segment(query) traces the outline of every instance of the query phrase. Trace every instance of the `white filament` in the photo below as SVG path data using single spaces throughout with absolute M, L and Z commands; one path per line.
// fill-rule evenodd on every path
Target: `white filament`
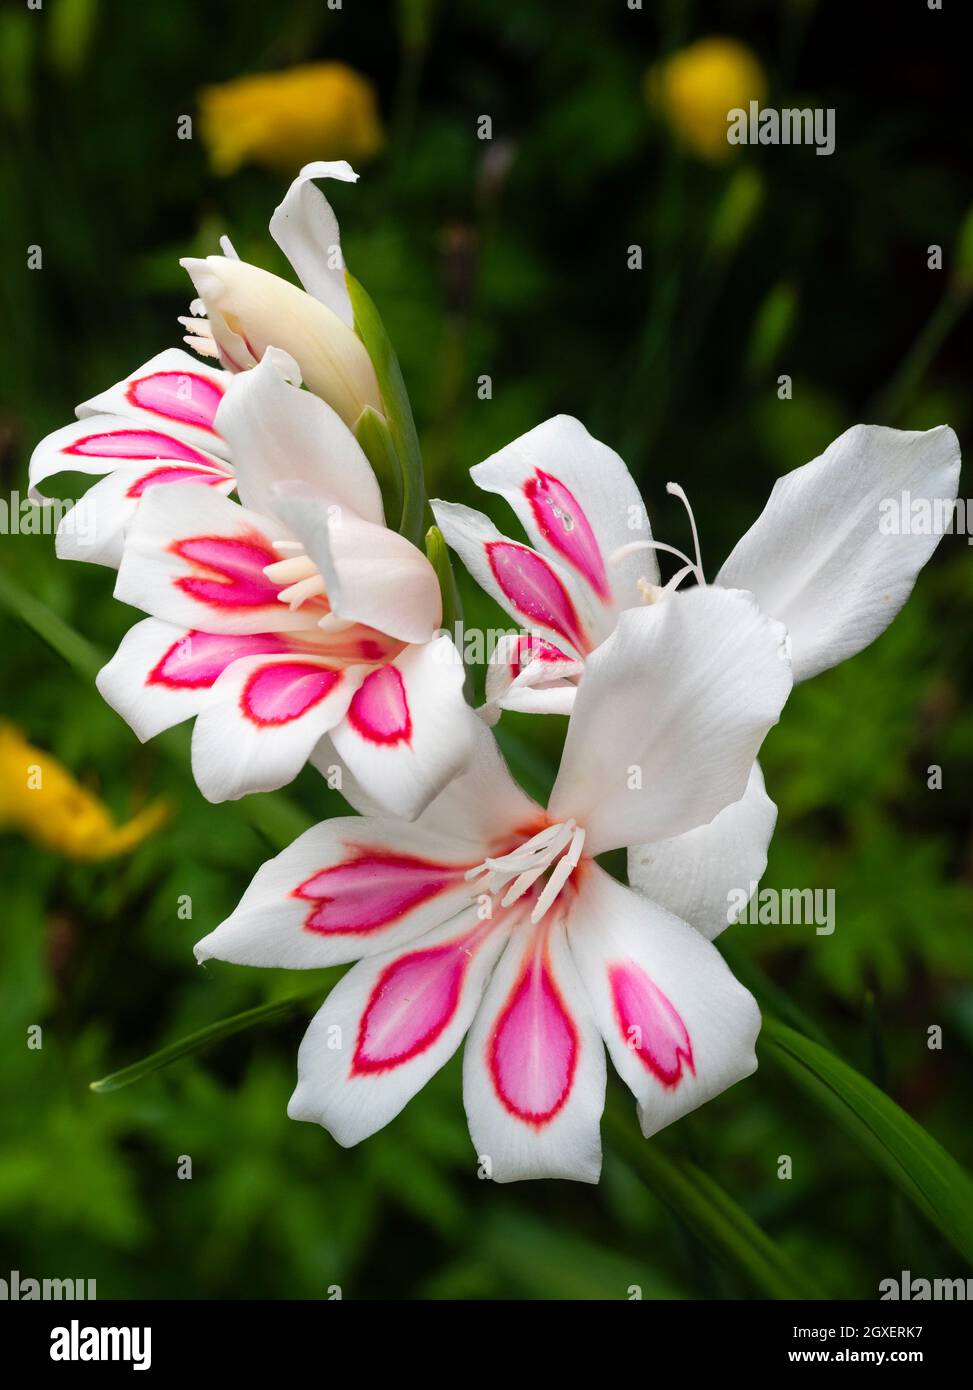
M 578 863 L 584 843 L 585 833 L 573 820 L 549 826 L 506 855 L 487 859 L 465 873 L 468 881 L 482 879 L 481 888 L 492 895 L 505 889 L 500 906 L 508 907 L 520 899 L 553 863 L 554 868 L 532 911 L 531 921 L 535 923 L 541 920 L 554 902 Z
M 653 540 L 631 542 L 618 548 L 609 556 L 608 564 L 613 565 L 635 553 L 644 550 L 661 551 L 672 555 L 683 562 L 683 566 L 663 587 L 642 579 L 638 586 L 644 601 L 654 602 L 676 589 L 689 574 L 693 574 L 698 584 L 703 587 L 706 581 L 703 570 L 699 537 L 694 515 L 686 494 L 681 485 L 670 481 L 667 485 L 667 492 L 682 501 L 689 519 L 695 554 L 694 560 L 675 547 Z
M 695 550 L 695 569 L 697 580 L 700 585 L 705 585 L 698 532 L 693 511 L 683 488 L 679 484 L 669 481 L 667 485 L 667 493 L 677 497 L 681 500 L 688 514 Z

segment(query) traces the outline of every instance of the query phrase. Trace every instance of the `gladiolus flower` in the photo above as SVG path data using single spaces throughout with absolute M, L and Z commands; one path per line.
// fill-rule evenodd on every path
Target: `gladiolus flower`
M 103 477 L 88 490 L 82 504 L 68 512 L 59 522 L 56 544 L 58 556 L 118 567 L 124 535 L 143 496 L 156 485 L 191 481 L 225 495 L 236 487 L 227 444 L 215 427 L 215 417 L 232 374 L 201 364 L 178 348 L 162 352 L 118 384 L 76 407 L 78 421 L 53 432 L 36 446 L 29 463 L 29 498 L 40 505 L 51 502 L 39 489 L 52 476 L 70 471 Z M 77 514 L 83 506 L 83 525 Z
M 0 722 L 0 830 L 15 830 L 46 849 L 75 861 L 97 861 L 132 851 L 167 819 L 170 810 L 162 800 L 155 801 L 122 826 L 116 825 L 108 809 L 90 792 L 80 785 L 58 760 L 29 743 L 15 726 Z
M 659 109 L 677 135 L 696 156 L 707 161 L 722 161 L 738 149 L 727 141 L 727 114 L 733 108 L 747 108 L 750 100 L 761 101 L 767 89 L 766 75 L 759 61 L 750 49 L 737 40 L 724 37 L 709 37 L 697 41 L 651 69 L 646 78 L 646 94 L 651 104 Z
M 469 712 L 478 739 L 472 764 L 411 824 L 369 815 L 320 823 L 260 870 L 233 915 L 197 945 L 196 956 L 254 965 L 308 969 L 359 960 L 329 995 L 301 1044 L 291 1117 L 319 1122 L 343 1145 L 355 1144 L 384 1126 L 452 1055 L 467 1032 L 463 1086 L 471 1134 L 481 1166 L 497 1181 L 546 1176 L 598 1181 L 605 1080 L 603 1039 L 616 1067 L 637 1098 L 641 1128 L 647 1137 L 755 1070 L 759 1010 L 708 940 L 670 912 L 663 895 L 651 902 L 608 876 L 594 857 L 613 848 L 690 833 L 741 796 L 760 744 L 792 688 L 782 626 L 764 617 L 748 594 L 712 588 L 695 590 L 679 602 L 624 612 L 614 633 L 591 656 L 571 717 L 558 776 L 545 812 L 512 781 L 487 727 Z
M 668 484 L 688 509 L 694 540 L 693 558 L 653 539 L 644 504 L 620 456 L 590 436 L 579 421 L 561 415 L 542 424 L 470 470 L 476 484 L 507 499 L 528 533 L 532 546 L 503 536 L 484 515 L 462 505 L 432 502 L 438 526 L 477 582 L 529 631 L 510 639 L 488 670 L 485 717 L 494 721 L 502 708 L 541 713 L 569 713 L 591 657 L 633 605 L 682 602 L 679 586 L 690 577 L 705 585 L 695 521 L 682 488 Z M 843 433 L 821 456 L 778 480 L 763 512 L 716 575 L 713 585 L 747 590 L 788 632 L 795 680 L 807 679 L 860 651 L 883 632 L 904 603 L 941 537 L 934 533 L 882 534 L 881 500 L 906 494 L 943 512 L 957 495 L 960 465 L 958 440 L 947 426 L 916 433 L 860 424 Z M 681 884 L 680 913 L 712 936 L 727 926 L 727 884 L 760 880 L 777 813 L 756 766 L 743 799 L 691 836 L 631 853 L 630 876 L 653 892 L 660 882 L 670 894 Z M 658 550 L 676 555 L 680 567 L 664 587 L 659 583 Z M 723 871 L 727 853 L 735 856 L 736 871 L 728 881 Z
M 232 373 L 253 367 L 271 345 L 295 358 L 306 386 L 327 401 L 352 429 L 367 405 L 381 413 L 383 406 L 376 376 L 366 349 L 354 330 L 354 316 L 347 288 L 337 220 L 329 204 L 312 181 L 318 177 L 353 182 L 359 177 L 346 162 L 307 164 L 271 218 L 270 231 L 302 281 L 304 289 L 239 259 L 228 241 L 224 240 L 225 255 L 182 259 L 199 296 L 192 306 L 194 317 L 182 318 L 188 344 L 205 356 L 217 358 Z
M 443 614 L 438 578 L 426 555 L 385 524 L 378 482 L 358 442 L 324 401 L 284 380 L 297 378 L 296 363 L 271 349 L 258 366 L 233 379 L 217 412 L 216 425 L 232 449 L 241 504 L 192 482 L 152 488 L 142 501 L 127 536 L 114 595 L 151 615 L 132 629 L 96 681 L 103 695 L 143 740 L 195 715 L 191 760 L 198 786 L 213 802 L 280 787 L 296 775 L 310 756 L 326 767 L 338 755 L 380 806 L 405 817 L 415 815 L 462 766 L 469 752 L 462 664 L 449 636 L 434 638 Z
M 359 73 L 341 62 L 301 65 L 281 72 L 258 74 L 203 88 L 199 95 L 202 133 L 215 173 L 229 175 L 248 161 L 288 173 L 314 157 L 368 161 L 383 149 L 384 137 L 373 85 Z
M 76 407 L 77 422 L 53 432 L 36 446 L 29 465 L 30 498 L 39 504 L 50 502 L 40 489 L 52 475 L 70 472 L 104 476 L 85 494 L 83 512 L 69 512 L 58 525 L 58 556 L 118 567 L 125 532 L 146 492 L 162 484 L 195 481 L 224 496 L 236 488 L 229 446 L 215 425 L 216 412 L 238 367 L 252 367 L 264 351 L 262 329 L 279 328 L 273 345 L 286 347 L 310 375 L 304 379 L 352 425 L 366 403 L 382 410 L 378 386 L 367 353 L 352 329 L 353 317 L 342 268 L 338 228 L 331 209 L 309 179 L 323 175 L 349 180 L 358 178 L 347 165 L 309 166 L 294 183 L 272 219 L 271 231 L 302 276 L 311 293 L 234 258 L 215 257 L 190 263 L 215 304 L 230 300 L 243 317 L 213 309 L 215 324 L 199 317 L 184 320 L 193 330 L 186 340 L 205 356 L 219 356 L 214 330 L 228 344 L 233 370 L 222 370 L 175 348 L 163 351 L 125 379 Z M 253 335 L 245 344 L 234 332 L 245 321 Z

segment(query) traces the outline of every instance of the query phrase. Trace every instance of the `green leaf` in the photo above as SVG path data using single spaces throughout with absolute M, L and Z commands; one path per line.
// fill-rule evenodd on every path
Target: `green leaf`
M 24 588 L 7 572 L 0 570 L 0 603 L 29 627 L 79 674 L 92 680 L 106 659 L 97 648 L 74 630 L 59 616 L 28 590 Z
M 141 1080 L 147 1076 L 228 1037 L 251 1028 L 286 1017 L 306 1004 L 309 998 L 316 998 L 321 992 L 320 986 L 314 991 L 256 1007 L 216 1022 L 122 1069 L 88 1084 L 91 1090 L 100 1094 L 113 1092 Z
M 425 485 L 420 448 L 408 394 L 397 358 L 376 306 L 361 285 L 350 273 L 346 272 L 346 281 L 353 310 L 355 330 L 369 354 L 375 371 L 387 417 L 390 435 L 399 463 L 402 486 L 402 509 L 399 531 L 416 545 L 421 545 L 426 511 Z
M 802 1270 L 713 1179 L 695 1164 L 682 1158 L 677 1164 L 664 1151 L 657 1140 L 643 1140 L 631 1120 L 610 1102 L 605 1111 L 605 1124 L 616 1145 L 647 1184 L 717 1259 L 741 1273 L 756 1289 L 769 1298 L 780 1300 L 820 1298 L 824 1296 Z
M 882 1091 L 828 1049 L 772 1018 L 764 1018 L 760 1047 L 813 1100 L 834 1117 L 965 1258 L 973 1263 L 973 1179 L 930 1134 Z

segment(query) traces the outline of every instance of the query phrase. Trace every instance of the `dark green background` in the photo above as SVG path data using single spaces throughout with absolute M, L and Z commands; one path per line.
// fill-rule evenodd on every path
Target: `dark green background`
M 349 61 L 376 81 L 392 144 L 356 187 L 335 192 L 348 262 L 378 303 L 400 355 L 425 446 L 431 492 L 483 505 L 464 478 L 469 465 L 551 414 L 566 410 L 623 453 L 641 481 L 658 536 L 688 544 L 683 513 L 663 490 L 676 477 L 694 500 L 709 575 L 762 506 L 772 482 L 858 420 L 968 432 L 973 258 L 970 119 L 952 103 L 966 75 L 951 6 L 813 3 L 646 4 L 465 0 L 439 6 L 348 0 L 337 14 L 319 0 L 270 5 L 226 0 L 45 0 L 41 13 L 9 0 L 0 16 L 3 211 L 0 445 L 4 494 L 25 490 L 29 449 L 85 399 L 177 339 L 189 292 L 177 256 L 208 253 L 227 229 L 244 257 L 278 267 L 265 224 L 287 181 L 250 168 L 223 182 L 209 175 L 201 142 L 175 138 L 201 84 L 326 56 Z M 338 1283 L 347 1297 L 623 1298 L 634 1283 L 646 1297 L 750 1297 L 756 1290 L 729 1265 L 713 1258 L 655 1196 L 633 1145 L 607 1144 L 599 1188 L 545 1182 L 500 1188 L 478 1180 L 461 1108 L 458 1056 L 383 1134 L 350 1152 L 285 1116 L 303 1018 L 245 1034 L 116 1095 L 90 1095 L 88 1080 L 232 1012 L 315 981 L 192 961 L 191 945 L 229 911 L 289 820 L 274 799 L 209 807 L 191 784 L 185 734 L 142 748 L 82 674 L 46 646 L 7 606 L 0 613 L 4 712 L 96 789 L 120 816 L 161 791 L 177 802 L 178 818 L 126 860 L 73 866 L 10 834 L 0 835 L 0 1272 L 96 1278 L 102 1297 L 320 1297 Z M 969 1161 L 973 1005 L 971 555 L 964 536 L 948 536 L 892 630 L 862 656 L 797 691 L 764 751 L 768 787 L 781 809 L 767 883 L 836 888 L 837 931 L 739 926 L 724 937 L 736 965 L 760 969 L 854 1065 L 877 1081 L 962 1161 Z M 766 1059 L 758 1074 L 651 1142 L 678 1161 L 690 1155 L 831 1295 L 875 1298 L 879 1279 L 906 1269 L 934 1278 L 970 1272 L 856 1147 Z M 771 104 L 835 107 L 838 150 L 759 148 L 716 170 L 681 156 L 643 101 L 643 73 L 666 52 L 708 32 L 744 38 L 769 70 Z M 112 601 L 109 571 L 56 561 L 49 537 L 1 537 L 1 572 L 107 653 L 136 616 Z M 564 722 L 504 718 L 503 743 L 532 789 L 551 780 Z M 726 198 L 740 177 L 763 190 L 752 219 L 728 233 Z M 338 808 L 306 771 L 286 797 L 313 818 Z M 465 584 L 468 620 L 492 624 L 498 615 Z M 483 166 L 502 143 L 510 164 L 498 179 Z M 475 140 L 476 116 L 493 116 L 493 146 Z M 24 1046 L 31 1023 L 44 1025 L 43 1051 Z M 629 245 L 644 246 L 644 270 L 626 269 Z M 43 247 L 43 271 L 26 270 L 28 245 Z M 943 790 L 926 790 L 929 764 L 943 766 Z M 944 270 L 926 269 L 931 243 L 944 247 Z M 176 1180 L 178 1156 L 193 1157 L 193 1181 Z M 793 376 L 793 400 L 777 400 L 779 373 Z M 943 1050 L 927 1050 L 926 1029 L 943 1026 Z M 475 397 L 481 373 L 493 377 L 493 400 Z M 776 1178 L 782 1153 L 794 1157 L 793 1180 Z M 176 916 L 181 894 L 193 897 L 193 921 Z M 636 1125 L 614 1079 L 609 1091 Z

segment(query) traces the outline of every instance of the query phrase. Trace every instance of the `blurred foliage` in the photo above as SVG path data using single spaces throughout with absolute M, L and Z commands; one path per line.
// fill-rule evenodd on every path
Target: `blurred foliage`
M 344 4 L 94 0 L 46 0 L 40 11 L 9 4 L 0 15 L 3 356 L 0 443 L 4 498 L 25 494 L 28 452 L 80 402 L 174 341 L 190 292 L 176 257 L 210 252 L 226 230 L 243 256 L 281 269 L 265 228 L 284 182 L 253 167 L 214 180 L 201 141 L 176 135 L 203 87 L 310 62 L 344 62 L 375 84 L 389 145 L 358 186 L 334 191 L 348 262 L 383 313 L 412 397 L 432 493 L 484 505 L 464 477 L 469 466 L 550 414 L 567 410 L 624 453 L 640 480 L 659 536 L 683 544 L 685 519 L 664 483 L 677 477 L 694 501 L 709 574 L 758 512 L 772 483 L 858 419 L 969 431 L 971 126 L 947 107 L 945 92 L 965 80 L 949 14 L 871 6 L 872 25 L 857 33 L 838 0 L 665 0 L 636 11 L 612 0 L 567 9 L 555 0 Z M 649 1189 L 634 1145 L 607 1140 L 601 1187 L 548 1183 L 500 1188 L 478 1180 L 462 1114 L 458 1056 L 384 1132 L 351 1153 L 285 1115 L 302 1018 L 247 1033 L 119 1093 L 96 1097 L 87 1082 L 219 1018 L 315 984 L 315 978 L 192 964 L 191 945 L 233 907 L 256 867 L 298 824 L 341 809 L 314 773 L 304 772 L 283 803 L 266 797 L 212 808 L 191 785 L 185 729 L 142 748 L 82 673 L 9 612 L 2 617 L 4 712 L 123 820 L 159 795 L 175 807 L 173 821 L 129 856 L 107 864 L 75 865 L 13 835 L 0 836 L 6 914 L 0 940 L 0 1270 L 97 1278 L 101 1296 L 324 1297 L 338 1283 L 348 1297 L 583 1298 L 750 1296 L 746 1280 L 712 1255 Z M 797 691 L 765 750 L 767 785 L 782 809 L 766 884 L 834 887 L 837 928 L 736 926 L 729 949 L 750 964 L 962 1161 L 968 1162 L 973 1018 L 971 779 L 973 772 L 973 570 L 963 537 L 948 537 L 892 629 L 862 656 Z M 759 1073 L 651 1142 L 714 1178 L 815 1282 L 831 1293 L 872 1299 L 887 1274 L 961 1275 L 960 1261 L 859 1149 L 766 1060 Z M 835 106 L 838 150 L 826 159 L 805 148 L 748 148 L 720 167 L 693 158 L 645 105 L 645 73 L 694 41 L 716 34 L 738 38 L 757 56 L 772 104 Z M 6 527 L 0 569 L 20 592 L 107 653 L 133 618 L 111 599 L 111 573 L 55 561 L 51 538 Z M 541 793 L 552 779 L 564 721 L 504 717 L 499 737 L 526 786 Z M 462 602 L 470 625 L 507 625 L 462 575 Z M 793 400 L 777 399 L 779 374 L 793 377 Z M 778 1180 L 778 1155 L 792 1155 L 793 1179 Z M 929 245 L 943 247 L 943 270 L 927 268 Z M 482 114 L 493 118 L 493 140 L 475 138 Z M 927 1028 L 939 1024 L 944 1047 L 928 1049 Z M 192 1181 L 176 1176 L 181 1155 L 192 1157 Z M 27 270 L 28 247 L 41 248 L 42 269 Z M 610 1099 L 635 1123 L 616 1081 Z M 41 1024 L 42 1050 L 24 1041 Z

